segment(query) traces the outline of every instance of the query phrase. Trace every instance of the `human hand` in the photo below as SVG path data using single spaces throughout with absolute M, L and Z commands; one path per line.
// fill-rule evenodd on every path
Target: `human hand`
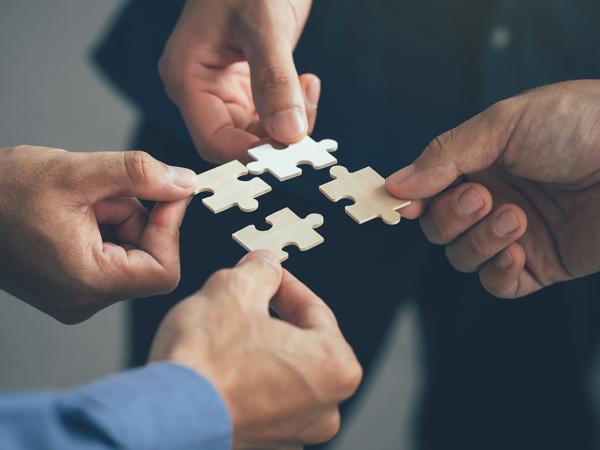
M 274 255 L 267 251 L 249 253 L 234 269 L 222 270 L 214 274 L 201 290 L 176 306 L 165 318 L 156 336 L 151 354 L 150 361 L 170 360 L 188 367 L 210 380 L 226 401 L 232 418 L 234 431 L 234 448 L 269 449 L 298 448 L 305 444 L 322 442 L 330 439 L 338 432 L 340 419 L 337 404 L 354 394 L 363 373 L 351 348 L 344 339 L 331 310 L 309 289 L 281 267 Z M 269 316 L 269 305 L 277 312 L 281 320 Z
M 437 137 L 413 164 L 390 176 L 386 182 L 389 192 L 399 197 L 417 201 L 402 211 L 409 218 L 420 217 L 420 224 L 427 238 L 433 243 L 446 245 L 446 254 L 452 265 L 462 272 L 478 271 L 483 287 L 498 297 L 513 298 L 523 296 L 555 283 L 600 271 L 600 82 L 588 80 L 567 82 L 536 89 L 497 104 L 456 128 Z M 451 186 L 462 174 L 469 181 L 455 186 Z
M 320 93 L 320 80 L 313 74 L 297 75 L 292 53 L 309 15 L 311 0 L 188 0 L 178 22 L 167 43 L 159 65 L 159 70 L 168 95 L 180 110 L 195 144 L 202 157 L 208 161 L 221 163 L 234 159 L 249 161 L 247 150 L 260 142 L 270 139 L 283 144 L 295 143 L 313 130 Z
M 179 279 L 179 228 L 194 186 L 195 174 L 192 170 L 166 166 L 143 152 L 74 153 L 41 147 L 21 146 L 0 150 L 0 287 L 65 323 L 79 322 L 116 301 L 168 292 L 177 286 Z M 160 201 L 149 214 L 136 198 Z

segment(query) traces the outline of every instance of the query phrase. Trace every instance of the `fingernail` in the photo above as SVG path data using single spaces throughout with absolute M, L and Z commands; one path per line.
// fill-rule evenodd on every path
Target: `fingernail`
M 307 125 L 305 117 L 299 108 L 291 108 L 291 109 L 277 113 L 271 118 L 270 127 L 274 137 L 285 141 L 294 139 L 306 133 L 307 129 Z
M 196 173 L 190 169 L 179 167 L 169 166 L 169 176 L 172 182 L 176 185 L 183 188 L 188 188 L 193 186 L 196 180 Z
M 307 85 L 305 95 L 306 93 L 306 100 L 310 107 L 317 109 L 321 91 L 321 82 L 319 78 L 314 79 Z
M 401 169 L 388 177 L 391 182 L 396 184 L 400 184 L 406 181 L 414 175 L 416 170 L 413 163 Z
M 505 236 L 515 231 L 519 226 L 517 219 L 515 215 L 512 211 L 507 211 L 498 216 L 493 224 L 493 228 L 496 234 L 500 236 Z
M 494 264 L 496 268 L 500 270 L 504 270 L 511 266 L 512 265 L 514 261 L 512 257 L 508 251 L 504 249 L 495 259 Z
M 469 188 L 461 194 L 457 201 L 457 205 L 456 206 L 459 213 L 464 216 L 468 216 L 473 214 L 481 209 L 484 205 L 483 199 L 475 188 Z

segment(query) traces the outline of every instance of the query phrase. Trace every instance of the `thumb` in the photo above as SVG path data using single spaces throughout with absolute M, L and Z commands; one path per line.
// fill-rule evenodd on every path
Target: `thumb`
M 250 66 L 252 91 L 256 109 L 266 132 L 275 141 L 287 144 L 297 142 L 307 134 L 308 128 L 304 97 L 298 74 L 296 70 L 292 54 L 292 44 L 286 39 L 282 39 L 275 25 L 272 30 L 259 31 L 257 35 L 246 44 L 244 50 Z
M 101 152 L 86 154 L 80 154 L 76 157 L 82 158 L 77 177 L 82 179 L 82 185 L 93 202 L 112 196 L 121 196 L 136 197 L 146 200 L 168 202 L 182 199 L 192 194 L 195 186 L 196 175 L 192 170 L 180 167 L 168 166 L 142 151 L 129 151 L 127 152 Z
M 200 292 L 204 297 L 224 300 L 228 297 L 236 298 L 242 303 L 259 310 L 264 314 L 268 314 L 269 303 L 279 288 L 282 276 L 282 269 L 278 260 L 272 252 L 265 250 L 258 250 L 247 254 L 242 258 L 234 268 L 219 271 L 210 277 Z
M 502 155 L 515 124 L 513 108 L 506 108 L 503 103 L 499 103 L 455 128 L 442 134 L 434 139 L 414 162 L 388 177 L 386 181 L 386 188 L 394 196 L 409 200 L 418 200 L 434 196 L 452 184 L 459 176 L 469 174 L 483 170 L 494 164 Z

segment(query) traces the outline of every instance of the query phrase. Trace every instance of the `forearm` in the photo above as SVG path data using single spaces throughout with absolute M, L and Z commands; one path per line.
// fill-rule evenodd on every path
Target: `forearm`
M 3 449 L 13 450 L 62 450 L 161 449 L 165 448 L 186 449 L 228 450 L 231 445 L 231 427 L 226 407 L 217 392 L 203 379 L 190 370 L 170 363 L 161 363 L 141 369 L 127 372 L 99 381 L 76 390 L 62 393 L 40 393 L 0 396 L 0 441 Z

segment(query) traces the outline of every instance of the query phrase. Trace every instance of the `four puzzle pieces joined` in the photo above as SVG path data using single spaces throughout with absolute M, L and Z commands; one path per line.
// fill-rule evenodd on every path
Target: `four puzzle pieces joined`
M 249 212 L 258 209 L 258 201 L 254 198 L 271 191 L 271 187 L 265 182 L 259 178 L 254 178 L 249 181 L 244 181 L 238 180 L 238 177 L 245 175 L 249 172 L 244 165 L 238 161 L 234 160 L 203 173 L 197 175 L 196 184 L 195 195 L 204 192 L 212 192 L 214 195 L 204 198 L 202 201 L 212 212 L 217 213 L 237 205 L 242 211 Z
M 385 180 L 369 166 L 351 174 L 344 166 L 336 166 L 330 169 L 331 176 L 335 180 L 322 185 L 319 188 L 322 193 L 332 201 L 336 202 L 344 198 L 352 199 L 356 203 L 345 207 L 346 211 L 359 225 L 380 216 L 387 225 L 393 225 L 400 222 L 401 216 L 396 210 L 408 205 L 411 201 L 400 200 L 390 195 L 385 188 Z
M 268 144 L 263 145 L 249 150 L 248 153 L 255 161 L 248 164 L 247 167 L 250 173 L 254 175 L 258 175 L 267 171 L 282 181 L 302 175 L 302 170 L 296 166 L 300 164 L 310 164 L 315 169 L 321 169 L 336 164 L 338 160 L 329 153 L 336 151 L 338 146 L 337 142 L 329 139 L 318 142 L 309 137 L 305 137 L 302 141 L 290 145 L 283 149 L 276 149 Z
M 306 251 L 324 242 L 324 238 L 313 229 L 323 225 L 324 221 L 322 216 L 318 214 L 310 214 L 306 218 L 302 219 L 288 208 L 284 208 L 266 217 L 266 222 L 272 225 L 271 229 L 264 231 L 257 230 L 253 224 L 238 231 L 232 235 L 233 239 L 249 251 L 261 249 L 266 249 L 272 251 L 278 258 L 280 262 L 285 261 L 288 257 L 288 253 L 282 250 L 285 246 L 293 245 L 297 246 L 301 251 Z

